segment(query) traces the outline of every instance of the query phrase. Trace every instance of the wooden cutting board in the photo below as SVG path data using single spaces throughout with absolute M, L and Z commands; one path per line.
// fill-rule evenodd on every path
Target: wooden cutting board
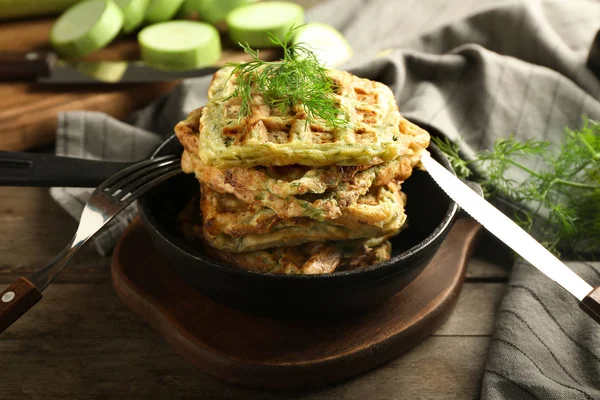
M 101 111 L 120 119 L 149 103 L 150 101 L 172 89 L 179 82 L 165 82 L 167 83 L 103 85 L 55 85 L 12 83 L 0 83 L 0 150 L 27 150 L 50 143 L 54 140 L 57 123 L 57 113 L 72 110 Z M 3 22 L 0 26 L 0 52 L 9 51 L 25 52 L 35 50 L 51 50 L 48 41 L 49 33 L 53 19 L 30 19 L 22 21 Z M 138 46 L 134 36 L 119 38 L 108 47 L 86 58 L 92 60 L 139 60 Z M 219 65 L 229 61 L 247 60 L 248 56 L 240 50 L 235 50 L 225 37 L 222 37 L 224 49 Z M 262 58 L 273 58 L 276 53 L 272 51 L 261 51 Z
M 380 306 L 366 313 L 343 319 L 314 320 L 292 319 L 281 320 L 247 314 L 216 303 L 195 290 L 176 274 L 173 268 L 154 246 L 147 232 L 139 220 L 134 221 L 121 238 L 113 254 L 111 269 L 113 284 L 117 294 L 122 301 L 161 334 L 174 350 L 202 371 L 228 382 L 252 386 L 279 389 L 306 389 L 318 387 L 349 378 L 378 366 L 417 346 L 446 318 L 454 305 L 461 289 L 466 268 L 481 226 L 471 218 L 465 218 L 457 221 L 434 257 L 417 278 L 401 291 Z

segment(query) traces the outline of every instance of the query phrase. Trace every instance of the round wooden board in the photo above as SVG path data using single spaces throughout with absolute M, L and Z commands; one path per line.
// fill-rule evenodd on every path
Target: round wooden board
M 123 235 L 113 255 L 112 276 L 114 287 L 120 299 L 159 332 L 176 351 L 204 372 L 226 381 L 246 385 L 279 389 L 305 389 L 318 387 L 362 373 L 394 358 L 420 343 L 444 320 L 455 303 L 462 286 L 465 272 L 480 226 L 471 219 L 460 219 L 454 226 L 432 261 L 410 285 L 376 309 L 349 319 L 309 320 L 278 320 L 246 314 L 215 303 L 191 287 L 177 276 L 166 260 L 154 247 L 141 222 L 137 219 Z

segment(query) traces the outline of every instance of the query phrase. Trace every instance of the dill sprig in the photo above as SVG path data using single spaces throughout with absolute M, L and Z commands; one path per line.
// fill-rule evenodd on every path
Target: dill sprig
M 460 156 L 458 145 L 446 139 L 432 138 L 449 159 L 459 176 L 475 180 L 483 186 L 486 197 L 509 201 L 515 210 L 513 217 L 524 229 L 535 233 L 545 246 L 559 255 L 559 249 L 576 255 L 600 253 L 600 122 L 584 118 L 580 129 L 565 128 L 562 144 L 554 147 L 550 142 L 531 140 L 518 140 L 513 137 L 496 140 L 493 149 L 478 153 L 473 159 L 465 160 Z M 526 178 L 517 180 L 510 177 L 517 169 Z M 470 168 L 478 172 L 475 176 Z
M 319 119 L 334 127 L 347 127 L 348 121 L 342 114 L 334 94 L 338 88 L 327 73 L 327 68 L 320 64 L 316 56 L 307 46 L 302 43 L 291 44 L 293 36 L 298 27 L 289 28 L 283 39 L 269 32 L 270 41 L 283 49 L 283 56 L 281 60 L 272 62 L 259 59 L 259 51 L 253 49 L 247 44 L 238 43 L 254 60 L 247 62 L 226 64 L 234 67 L 229 78 L 237 78 L 237 86 L 230 98 L 241 98 L 240 118 L 248 116 L 253 102 L 252 93 L 257 92 L 262 94 L 266 104 L 284 114 L 294 105 L 301 105 L 305 111 L 309 124 Z

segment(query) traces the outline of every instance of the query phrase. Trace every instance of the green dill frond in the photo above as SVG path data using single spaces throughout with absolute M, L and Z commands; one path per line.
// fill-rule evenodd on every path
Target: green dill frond
M 280 61 L 272 62 L 259 60 L 259 51 L 240 43 L 245 52 L 254 59 L 248 62 L 226 64 L 234 67 L 229 78 L 237 79 L 237 85 L 234 92 L 229 98 L 241 98 L 240 118 L 248 117 L 253 102 L 252 93 L 257 92 L 262 94 L 264 99 L 268 105 L 282 113 L 286 113 L 290 108 L 296 105 L 301 105 L 305 111 L 309 124 L 323 119 L 328 125 L 336 127 L 346 127 L 348 123 L 346 116 L 342 114 L 334 94 L 338 88 L 329 76 L 325 67 L 321 65 L 316 56 L 309 48 L 302 43 L 291 44 L 294 33 L 300 26 L 289 28 L 283 39 L 269 32 L 270 41 L 275 45 L 282 48 L 283 56 Z
M 564 249 L 573 254 L 583 254 L 600 253 L 600 122 L 584 117 L 580 129 L 565 128 L 563 142 L 556 146 L 544 141 L 528 140 L 518 140 L 512 137 L 497 140 L 492 150 L 480 152 L 473 160 L 465 161 L 460 158 L 457 145 L 447 140 L 433 139 L 450 160 L 458 175 L 466 175 L 462 169 L 472 166 L 484 176 L 477 181 L 483 186 L 486 197 L 507 200 L 518 206 L 513 217 L 518 224 L 530 232 L 535 231 L 541 243 L 557 254 Z M 517 180 L 509 177 L 516 173 L 523 177 Z
M 472 174 L 471 170 L 469 169 L 468 162 L 461 157 L 458 143 L 451 141 L 448 137 L 443 137 L 432 136 L 431 139 L 434 144 L 443 152 L 445 156 L 451 164 L 455 172 L 459 178 L 465 179 L 471 176 Z

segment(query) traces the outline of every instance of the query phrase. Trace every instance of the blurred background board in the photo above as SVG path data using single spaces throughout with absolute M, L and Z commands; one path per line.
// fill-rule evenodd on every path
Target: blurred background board
M 54 140 L 57 123 L 57 113 L 72 110 L 101 111 L 120 119 L 172 89 L 178 82 L 162 82 L 164 83 L 117 85 L 53 85 L 18 83 L 0 83 L 0 150 L 23 151 L 49 144 Z M 51 18 L 15 20 L 0 22 L 0 52 L 25 52 L 35 50 L 49 50 L 48 37 L 53 22 Z M 119 38 L 107 47 L 86 58 L 92 60 L 139 60 L 138 44 L 134 36 Z M 227 62 L 250 59 L 243 51 L 236 49 L 222 34 L 223 54 L 217 65 L 221 65 Z M 261 51 L 261 58 L 270 59 L 276 57 L 275 51 Z

